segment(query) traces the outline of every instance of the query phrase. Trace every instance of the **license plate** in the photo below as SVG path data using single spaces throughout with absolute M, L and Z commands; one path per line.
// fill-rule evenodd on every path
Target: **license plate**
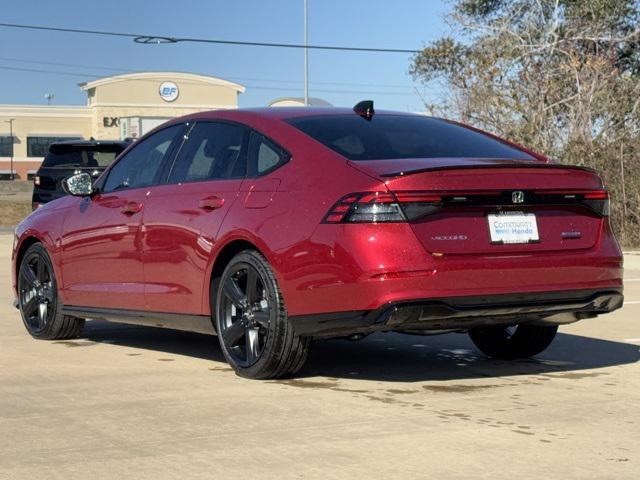
M 535 214 L 531 213 L 517 212 L 502 212 L 494 214 L 490 214 L 487 216 L 490 233 L 491 243 L 508 244 L 530 243 L 539 241 L 539 236 Z

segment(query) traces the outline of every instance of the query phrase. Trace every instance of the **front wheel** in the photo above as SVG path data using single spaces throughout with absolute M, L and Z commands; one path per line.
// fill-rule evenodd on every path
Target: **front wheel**
M 530 325 L 525 324 L 505 327 L 501 326 L 495 326 L 476 328 L 469 331 L 470 338 L 479 350 L 488 356 L 503 359 L 528 358 L 544 351 L 552 342 L 556 334 L 558 326 L 552 325 Z
M 83 319 L 62 315 L 62 306 L 59 301 L 56 278 L 50 258 L 45 248 L 39 243 L 35 243 L 28 248 L 23 257 L 19 267 L 18 282 L 19 307 L 24 324 L 31 337 L 49 340 L 74 338 L 79 336 L 85 323 Z
M 274 274 L 268 262 L 259 252 L 246 250 L 233 257 L 218 280 L 212 284 L 212 298 L 216 298 L 215 309 L 215 323 L 222 351 L 226 359 L 239 376 L 256 379 L 278 378 L 293 375 L 303 366 L 309 351 L 310 339 L 298 337 L 288 319 L 284 301 Z

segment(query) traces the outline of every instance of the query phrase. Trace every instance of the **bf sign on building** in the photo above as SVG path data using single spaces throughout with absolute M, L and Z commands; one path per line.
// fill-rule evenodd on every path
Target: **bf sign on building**
M 179 92 L 177 85 L 173 82 L 166 81 L 168 82 L 162 82 L 159 88 L 160 97 L 164 100 L 168 102 L 172 102 L 178 98 Z

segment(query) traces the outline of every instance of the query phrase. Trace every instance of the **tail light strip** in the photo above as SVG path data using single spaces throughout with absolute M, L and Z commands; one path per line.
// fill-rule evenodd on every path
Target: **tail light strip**
M 534 192 L 535 195 L 547 195 L 562 196 L 566 198 L 575 198 L 581 195 L 584 199 L 603 200 L 608 199 L 609 195 L 607 190 L 539 190 Z
M 523 202 L 513 203 L 512 190 L 498 191 L 419 191 L 381 192 L 361 192 L 349 194 L 343 197 L 332 207 L 323 220 L 324 223 L 375 223 L 412 221 L 434 212 L 443 207 L 470 206 L 494 207 L 501 206 L 562 205 L 576 205 L 585 207 L 599 215 L 606 216 L 609 212 L 608 192 L 604 190 L 555 190 L 523 191 Z

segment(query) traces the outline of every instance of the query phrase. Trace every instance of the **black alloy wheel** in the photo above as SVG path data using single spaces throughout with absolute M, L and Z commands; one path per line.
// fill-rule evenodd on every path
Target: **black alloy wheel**
M 51 321 L 55 313 L 57 301 L 53 276 L 49 263 L 39 250 L 32 250 L 23 259 L 20 270 L 18 284 L 20 308 L 25 322 L 29 331 L 35 334 L 41 333 Z
M 284 300 L 274 273 L 267 259 L 256 250 L 246 250 L 237 254 L 230 260 L 221 276 L 212 280 L 211 291 L 212 311 L 221 349 L 227 361 L 238 375 L 248 378 L 259 379 L 280 378 L 292 375 L 301 369 L 307 358 L 311 339 L 297 336 L 288 316 Z
M 228 351 L 237 365 L 245 368 L 255 364 L 263 352 L 269 335 L 269 326 L 272 308 L 270 304 L 264 284 L 257 269 L 251 265 L 240 263 L 226 277 L 222 287 L 223 295 L 221 309 L 222 316 L 220 320 L 221 331 L 219 333 Z
M 24 325 L 31 336 L 38 339 L 67 339 L 79 337 L 85 322 L 84 319 L 63 315 L 58 293 L 54 269 L 46 249 L 39 243 L 34 243 L 25 252 L 20 263 L 17 280 L 18 302 Z
M 469 336 L 478 349 L 490 357 L 509 360 L 510 359 L 527 358 L 538 354 L 545 350 L 552 342 L 556 335 L 558 329 L 557 325 L 520 324 L 509 326 L 494 326 L 473 328 L 469 332 Z

